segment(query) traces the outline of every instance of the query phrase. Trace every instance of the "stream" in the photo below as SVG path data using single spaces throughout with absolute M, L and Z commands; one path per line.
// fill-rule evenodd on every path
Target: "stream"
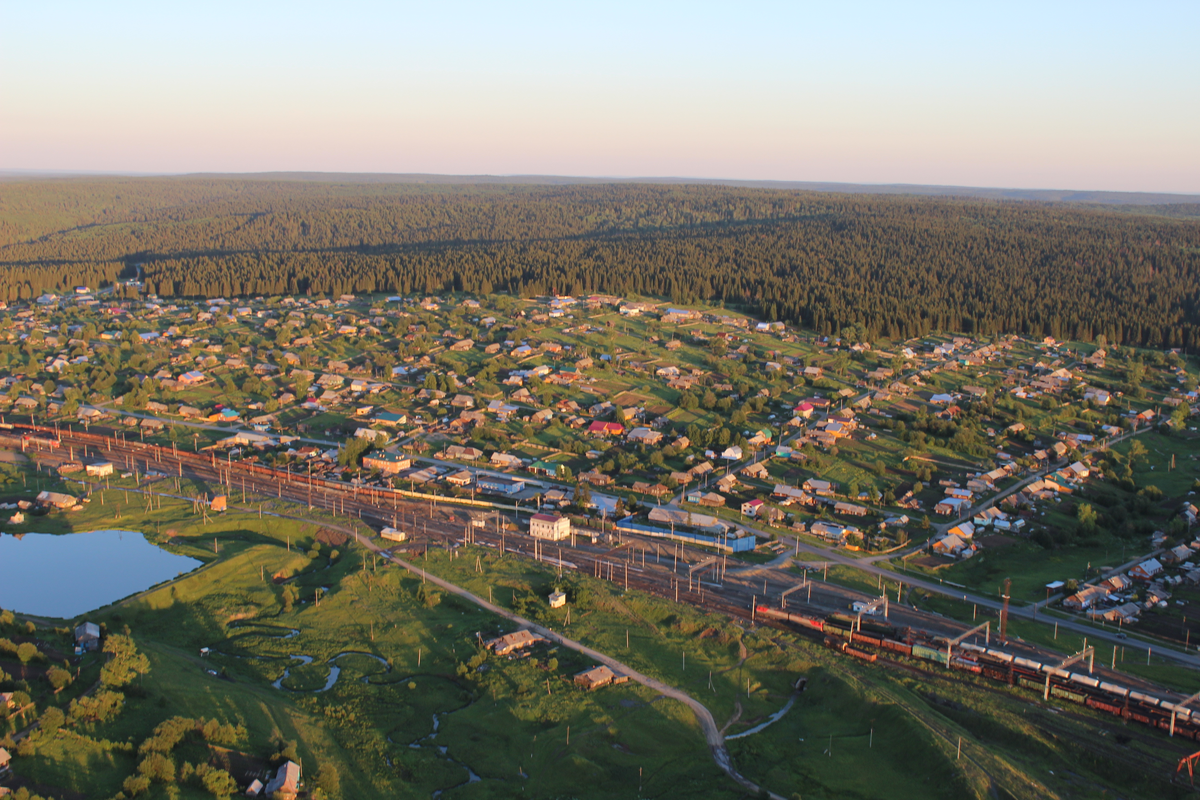
M 345 656 L 361 656 L 374 659 L 385 667 L 385 673 L 392 669 L 384 658 L 374 654 L 360 651 L 343 651 L 324 662 L 330 666 L 330 672 L 323 687 L 313 690 L 291 690 L 281 685 L 289 677 L 290 668 L 285 670 L 282 676 L 271 684 L 274 688 L 297 693 L 308 691 L 315 693 L 326 692 L 336 684 L 342 671 L 341 667 L 334 663 Z M 295 654 L 287 657 L 301 661 L 303 666 L 310 664 L 314 661 L 311 656 Z M 360 680 L 364 683 L 369 683 L 370 676 L 366 675 Z
M 793 706 L 796 701 L 797 695 L 793 694 L 784 706 L 779 710 L 768 717 L 768 719 L 756 726 L 743 732 L 725 737 L 726 741 L 742 738 L 760 732 L 783 717 Z
M 432 792 L 433 800 L 440 798 L 443 793 L 472 783 L 481 782 L 482 778 L 467 765 L 450 755 L 447 746 L 433 744 L 440 730 L 441 718 L 451 713 L 470 707 L 473 701 L 459 709 L 432 715 L 432 732 L 406 745 L 413 749 L 434 748 L 439 757 L 467 771 L 467 779 L 462 783 Z M 294 690 L 283 686 L 296 663 L 291 664 L 271 685 L 275 689 L 299 694 L 305 692 L 322 693 L 332 689 L 339 679 L 343 669 L 334 662 L 349 656 L 361 656 L 374 659 L 384 666 L 384 674 L 391 671 L 391 667 L 384 658 L 375 654 L 361 651 L 347 650 L 338 653 L 324 662 L 330 666 L 330 672 L 323 687 L 313 690 Z M 239 629 L 259 629 L 259 634 L 281 640 L 291 640 L 300 634 L 300 629 L 284 628 L 247 621 L 231 623 L 228 627 Z M 304 667 L 314 662 L 312 655 L 294 654 L 283 656 L 244 656 L 222 653 L 238 658 L 264 658 L 289 659 Z M 360 679 L 363 684 L 370 684 L 371 675 L 365 675 Z M 384 760 L 389 767 L 393 766 L 392 760 L 385 755 Z M 392 745 L 397 744 L 389 734 L 385 740 Z M 419 676 L 410 676 L 406 681 Z M 264 633 L 264 629 L 273 633 Z
M 440 725 L 440 717 L 454 712 L 444 712 L 440 714 L 434 714 L 432 718 L 433 726 L 433 732 L 409 744 L 408 748 L 419 749 L 426 746 L 434 746 L 439 756 L 451 763 L 466 770 L 468 777 L 466 781 L 451 787 L 434 791 L 431 796 L 433 800 L 437 800 L 444 792 L 483 780 L 469 766 L 449 755 L 447 746 L 423 744 L 425 742 L 432 742 L 437 736 Z M 469 704 L 462 708 L 468 708 Z

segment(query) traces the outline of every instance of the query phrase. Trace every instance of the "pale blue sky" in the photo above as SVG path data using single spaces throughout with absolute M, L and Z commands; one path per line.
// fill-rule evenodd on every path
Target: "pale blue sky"
M 289 170 L 698 177 L 1200 192 L 1200 88 L 1200 2 L 914 3 L 641 2 L 337 2 L 82 3 L 0 0 L 0 168 L 112 170 L 153 172 Z

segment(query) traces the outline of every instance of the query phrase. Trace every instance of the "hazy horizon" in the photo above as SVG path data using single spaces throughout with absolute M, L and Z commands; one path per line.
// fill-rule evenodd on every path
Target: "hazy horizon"
M 332 9 L 313 3 L 242 5 L 218 1 L 198 11 L 146 3 L 32 5 L 5 0 L 6 24 L 0 32 L 0 68 L 15 78 L 0 86 L 0 150 L 6 170 L 157 174 L 297 172 L 520 176 L 674 176 L 703 181 L 762 181 L 1200 194 L 1200 162 L 1194 155 L 1200 110 L 1185 101 L 1200 58 L 1188 38 L 1200 21 L 1196 5 L 1160 2 L 1133 9 L 1117 3 L 1008 4 L 1002 12 L 933 1 L 900 10 L 882 2 L 838 9 L 761 1 L 732 11 L 716 4 L 669 2 L 648 7 L 622 2 L 565 7 L 541 2 L 502 7 L 470 2 L 434 7 L 352 1 Z

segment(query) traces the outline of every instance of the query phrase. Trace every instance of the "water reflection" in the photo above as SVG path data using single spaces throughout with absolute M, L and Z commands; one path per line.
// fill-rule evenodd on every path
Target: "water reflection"
M 69 535 L 29 534 L 0 536 L 0 607 L 39 616 L 72 618 L 136 593 L 195 568 L 203 562 L 173 554 L 147 541 L 142 534 L 130 531 L 103 530 Z

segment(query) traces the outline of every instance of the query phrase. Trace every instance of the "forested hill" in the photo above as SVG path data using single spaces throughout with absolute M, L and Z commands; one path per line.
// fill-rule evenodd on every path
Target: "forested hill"
M 1155 212 L 957 199 L 835 194 L 712 186 L 656 185 L 458 185 L 312 182 L 227 179 L 106 178 L 0 182 L 0 297 L 19 299 L 85 282 L 95 287 L 142 263 L 148 289 L 167 297 L 295 293 L 436 292 L 440 290 L 640 294 L 748 305 L 762 314 L 826 332 L 860 322 L 874 335 L 913 337 L 935 329 L 987 333 L 1008 331 L 1087 340 L 1104 333 L 1110 341 L 1194 349 L 1200 344 L 1200 214 L 1195 206 L 1179 206 Z

